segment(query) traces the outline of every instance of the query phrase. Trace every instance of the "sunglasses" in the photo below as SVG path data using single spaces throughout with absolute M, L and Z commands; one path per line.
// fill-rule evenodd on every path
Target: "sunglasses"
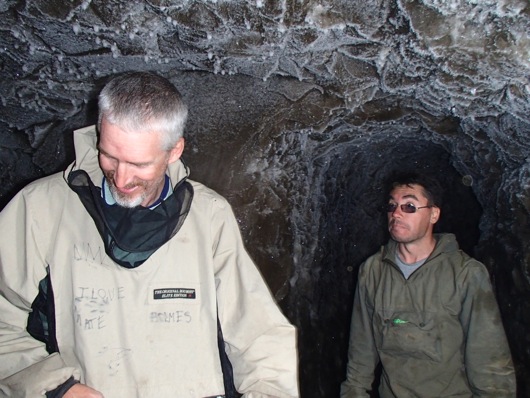
M 406 204 L 399 205 L 399 206 L 402 212 L 407 213 L 414 213 L 418 210 L 424 208 L 431 208 L 435 206 L 431 205 L 416 207 L 413 203 L 408 203 Z M 397 210 L 398 204 L 392 203 L 388 203 L 386 206 L 386 212 L 389 213 L 393 213 Z

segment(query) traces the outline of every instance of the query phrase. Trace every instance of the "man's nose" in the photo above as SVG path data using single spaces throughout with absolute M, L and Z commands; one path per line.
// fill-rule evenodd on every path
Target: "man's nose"
M 129 184 L 132 180 L 132 176 L 130 166 L 125 163 L 118 163 L 114 173 L 114 182 L 117 188 L 123 188 Z
M 400 205 L 398 205 L 390 214 L 389 212 L 389 217 L 392 218 L 401 217 L 403 212 Z

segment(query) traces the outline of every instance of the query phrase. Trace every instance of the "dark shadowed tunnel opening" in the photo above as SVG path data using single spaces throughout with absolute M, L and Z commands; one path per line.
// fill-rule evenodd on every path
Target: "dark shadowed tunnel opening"
M 395 170 L 414 170 L 432 173 L 439 177 L 445 189 L 445 196 L 441 219 L 437 226 L 438 231 L 455 233 L 463 250 L 472 255 L 479 238 L 479 225 L 482 209 L 469 185 L 470 181 L 459 174 L 452 165 L 451 155 L 442 146 L 420 139 L 398 139 L 382 136 L 361 145 L 342 145 L 329 152 L 326 158 L 315 159 L 315 167 L 322 168 L 321 185 L 314 187 L 314 199 L 309 201 L 310 206 L 300 210 L 305 220 L 310 219 L 319 227 L 313 230 L 312 245 L 310 236 L 300 240 L 299 255 L 300 262 L 295 269 L 289 301 L 288 311 L 299 327 L 301 384 L 303 397 L 338 397 L 340 384 L 344 379 L 353 294 L 359 265 L 387 241 L 386 216 L 380 209 L 386 201 L 383 188 L 388 175 Z

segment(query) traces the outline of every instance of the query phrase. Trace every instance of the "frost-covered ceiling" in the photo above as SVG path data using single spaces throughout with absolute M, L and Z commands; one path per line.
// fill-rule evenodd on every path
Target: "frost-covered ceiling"
M 96 93 L 110 75 L 130 70 L 155 70 L 174 81 L 190 104 L 186 157 L 194 177 L 227 195 L 238 213 L 246 242 L 280 303 L 300 332 L 301 374 L 303 397 L 334 397 L 343 374 L 351 295 L 358 265 L 385 239 L 377 209 L 380 192 L 378 185 L 393 168 L 431 169 L 444 177 L 449 193 L 447 229 L 455 230 L 464 248 L 478 256 L 492 271 L 522 381 L 530 368 L 527 332 L 530 328 L 530 145 L 530 5 L 527 0 L 423 0 L 245 1 L 5 0 L 0 3 L 0 177 L 0 201 L 2 205 L 27 181 L 58 170 L 72 159 L 71 130 L 94 122 Z M 523 384 L 521 396 L 530 396 L 529 388 Z

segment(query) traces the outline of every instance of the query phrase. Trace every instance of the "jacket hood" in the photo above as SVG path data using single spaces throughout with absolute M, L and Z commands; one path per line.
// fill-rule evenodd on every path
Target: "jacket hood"
M 95 125 L 91 125 L 74 131 L 75 161 L 65 170 L 64 175 L 66 181 L 70 172 L 76 170 L 82 170 L 86 171 L 96 186 L 99 186 L 103 177 L 103 173 L 99 165 L 98 159 L 97 142 L 97 134 Z M 170 164 L 167 171 L 173 187 L 184 178 L 188 176 L 189 170 L 180 159 L 175 162 Z
M 433 251 L 429 256 L 426 261 L 428 261 L 433 258 L 439 255 L 439 254 L 453 252 L 459 250 L 459 246 L 457 241 L 455 235 L 451 233 L 439 233 L 433 235 L 436 241 L 435 247 Z M 397 248 L 398 244 L 395 240 L 390 239 L 388 243 L 384 246 L 383 251 L 383 258 L 392 262 L 394 262 L 395 255 Z

